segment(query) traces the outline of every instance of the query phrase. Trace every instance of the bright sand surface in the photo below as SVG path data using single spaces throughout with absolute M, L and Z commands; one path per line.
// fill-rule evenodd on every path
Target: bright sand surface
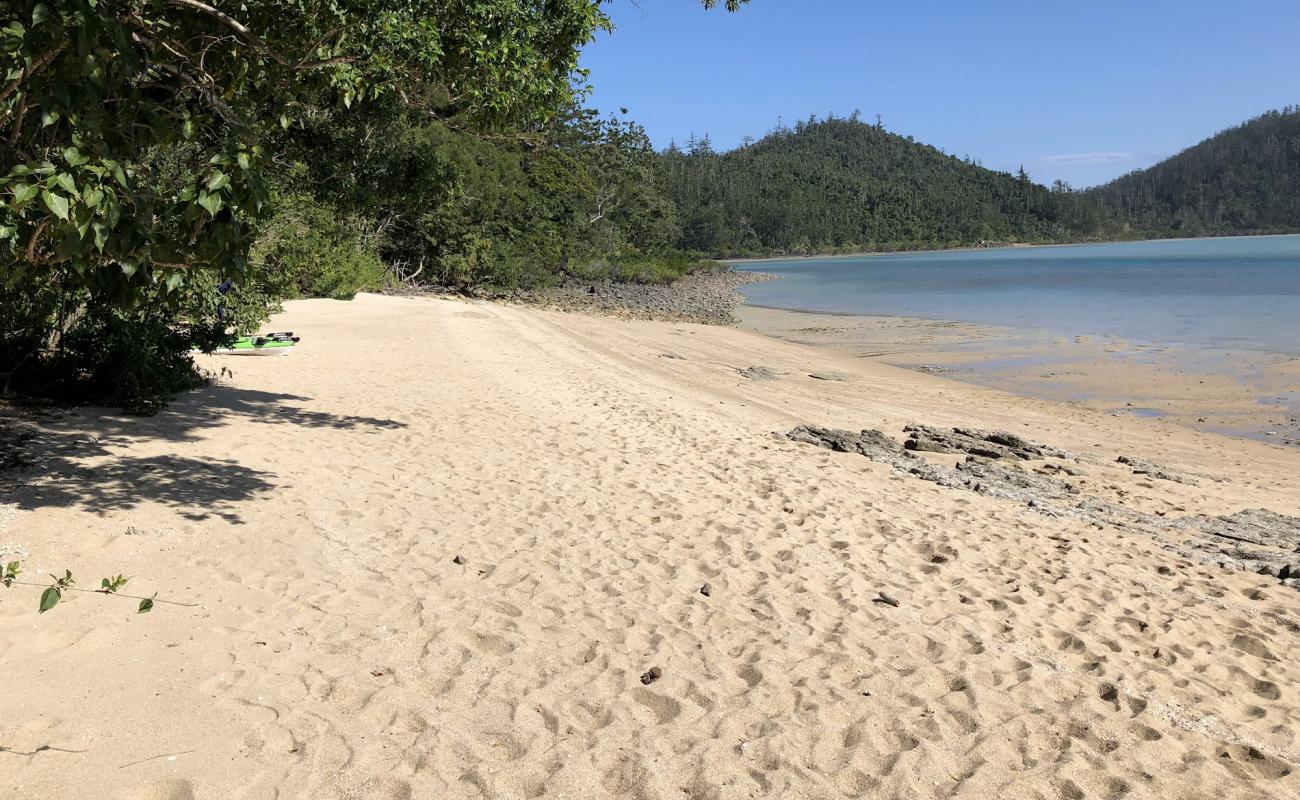
M 1300 514 L 1300 452 L 1018 396 L 732 329 L 619 320 L 446 300 L 361 297 L 356 302 L 296 301 L 272 326 L 304 337 L 290 357 L 208 359 L 233 372 L 146 420 L 81 411 L 41 424 L 42 460 L 0 505 L 0 556 L 23 557 L 28 577 L 67 567 L 87 586 L 116 571 L 133 577 L 125 590 L 199 605 L 134 614 L 134 601 L 79 594 L 38 618 L 36 588 L 0 590 L 0 797 L 144 798 L 567 798 L 1106 797 L 1295 798 L 1300 792 L 1300 593 L 1269 577 L 1190 562 L 1146 536 L 1043 515 L 1020 504 L 923 482 L 857 455 L 832 452 L 775 436 L 803 422 L 901 435 L 906 422 L 998 428 L 1087 455 L 1088 491 L 1145 511 L 1187 515 L 1261 507 Z M 1202 478 L 1198 486 L 1147 479 L 1113 463 L 1118 453 L 1136 453 Z M 782 374 L 753 382 L 736 370 L 760 364 Z M 638 678 L 654 666 L 663 676 L 646 686 Z M 899 606 L 872 602 L 884 590 Z

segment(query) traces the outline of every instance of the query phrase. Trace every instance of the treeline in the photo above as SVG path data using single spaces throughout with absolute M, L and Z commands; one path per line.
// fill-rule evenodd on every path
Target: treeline
M 1141 236 L 1196 236 L 1300 232 L 1300 107 L 1293 106 L 1269 112 L 1205 140 L 1148 169 L 1136 171 L 1086 193 L 1103 204 L 1115 218 Z
M 0 97 L 0 393 L 106 402 L 140 412 L 156 410 L 169 394 L 201 381 L 190 355 L 260 326 L 283 298 L 301 295 L 340 297 L 395 282 L 428 282 L 458 287 L 531 285 L 568 273 L 632 280 L 668 280 L 693 268 L 694 259 L 674 249 L 681 237 L 658 157 L 638 125 L 584 111 L 580 49 L 612 25 L 599 0 L 256 0 L 133 4 L 129 15 L 116 2 L 46 0 L 10 7 L 0 25 L 0 72 L 7 76 Z M 699 0 L 703 6 L 736 10 L 746 0 Z
M 1025 242 L 1030 243 L 1093 240 L 1116 235 L 1115 225 L 1109 214 L 1095 201 L 1059 183 L 1051 190 L 1033 182 L 1022 168 L 1017 175 L 994 171 L 860 120 L 856 114 L 848 118 L 808 119 L 790 128 L 781 126 L 760 140 L 720 154 L 713 149 L 707 137 L 688 141 L 684 148 L 673 145 L 661 155 L 670 191 L 681 224 L 681 247 L 726 256 L 817 253 L 881 249 L 915 249 Z
M 668 198 L 658 158 L 642 128 L 635 123 L 574 106 L 538 128 L 485 134 L 401 110 L 377 115 L 351 114 L 289 132 L 278 148 L 293 157 L 273 176 L 275 212 L 257 229 L 251 251 L 255 276 L 294 275 L 294 290 L 309 296 L 345 297 L 388 281 L 464 288 L 537 286 L 564 274 L 662 281 L 679 276 L 687 263 L 673 251 L 679 236 L 675 208 Z

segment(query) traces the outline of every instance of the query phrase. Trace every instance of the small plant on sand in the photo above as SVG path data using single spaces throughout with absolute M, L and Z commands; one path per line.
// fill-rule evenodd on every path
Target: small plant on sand
M 51 583 L 18 580 L 18 576 L 22 573 L 21 562 L 13 561 L 4 565 L 0 572 L 0 584 L 7 588 L 17 585 L 44 588 L 39 601 L 38 613 L 44 613 L 54 608 L 63 598 L 64 593 L 71 591 L 112 595 L 138 600 L 137 614 L 142 614 L 151 611 L 156 601 L 181 606 L 193 606 L 197 604 L 182 603 L 157 598 L 157 594 L 147 597 L 124 594 L 118 591 L 130 580 L 122 575 L 102 578 L 99 589 L 86 589 L 75 586 L 75 580 L 70 570 L 65 570 L 63 577 L 51 573 Z

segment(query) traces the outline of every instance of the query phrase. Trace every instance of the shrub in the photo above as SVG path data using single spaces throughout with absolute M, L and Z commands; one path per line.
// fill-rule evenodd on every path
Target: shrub
M 351 299 L 357 292 L 380 289 L 389 283 L 386 268 L 365 233 L 359 219 L 316 204 L 306 197 L 291 195 L 277 198 L 276 211 L 260 228 L 250 254 L 252 272 L 265 286 L 268 293 L 286 297 L 298 296 Z

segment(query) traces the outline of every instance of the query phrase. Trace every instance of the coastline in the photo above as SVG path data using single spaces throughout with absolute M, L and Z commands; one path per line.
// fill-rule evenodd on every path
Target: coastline
M 732 265 L 769 262 L 819 260 L 842 258 L 864 258 L 874 256 L 897 256 L 915 253 L 928 254 L 959 252 L 1058 248 L 1113 244 L 1198 241 L 1214 240 L 1252 239 L 1300 235 L 1300 232 L 1286 233 L 1236 234 L 1218 236 L 1120 239 L 1058 243 L 1011 243 L 986 246 L 970 246 L 950 248 L 850 252 L 806 255 L 770 256 L 715 259 L 720 263 Z
M 199 605 L 136 616 L 110 598 L 75 596 L 38 620 L 35 595 L 14 586 L 0 602 L 0 669 L 15 686 L 0 732 L 6 750 L 50 754 L 13 760 L 5 779 L 17 792 L 91 795 L 111 773 L 124 799 L 291 795 L 366 798 L 662 795 L 803 797 L 932 794 L 962 798 L 1111 794 L 1285 798 L 1300 784 L 1300 655 L 1295 618 L 1300 581 L 1290 577 L 1300 513 L 1300 453 L 1071 405 L 1035 400 L 724 326 L 626 319 L 464 299 L 363 295 L 353 302 L 291 300 L 271 324 L 303 337 L 286 359 L 203 358 L 223 379 L 142 420 L 89 408 L 23 421 L 28 464 L 5 476 L 0 548 L 36 574 L 68 567 L 84 582 L 111 569 L 130 575 L 132 591 Z M 881 432 L 871 445 L 840 453 L 788 435 L 801 427 Z M 948 453 L 910 433 L 918 423 L 955 442 Z M 1032 764 L 1002 733 L 1034 745 Z
M 1239 349 L 1225 350 L 1134 343 L 1116 337 L 1068 336 L 1036 330 L 914 317 L 797 311 L 745 304 L 738 312 L 741 327 L 788 341 L 836 350 L 856 357 L 947 376 L 956 380 L 1056 402 L 1075 403 L 1111 414 L 1146 416 L 1196 429 L 1238 436 L 1286 447 L 1300 446 L 1300 359 L 1292 355 Z

